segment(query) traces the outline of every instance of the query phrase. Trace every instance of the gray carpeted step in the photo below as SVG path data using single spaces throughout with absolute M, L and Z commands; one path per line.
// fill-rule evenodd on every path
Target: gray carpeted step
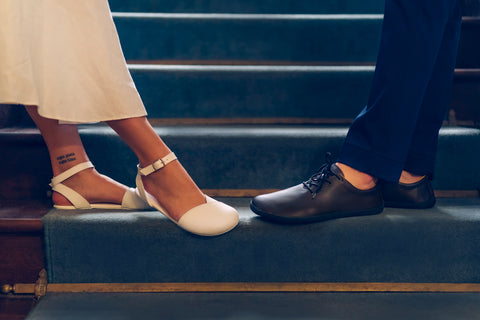
M 268 126 L 191 126 L 157 127 L 157 132 L 177 154 L 184 165 L 201 188 L 206 189 L 261 189 L 282 188 L 298 183 L 316 171 L 324 161 L 324 156 L 327 151 L 337 154 L 347 131 L 347 127 L 309 126 Z M 45 197 L 51 177 L 50 163 L 46 149 L 38 132 L 30 129 L 1 129 L 0 134 L 0 147 L 6 156 L 2 159 L 4 164 L 0 169 L 0 195 L 4 198 L 40 198 Z M 478 149 L 471 146 L 480 145 L 480 130 L 465 128 L 445 128 L 441 131 L 437 164 L 437 174 L 434 183 L 436 189 L 445 190 L 474 190 L 480 185 L 480 172 L 478 164 Z M 121 182 L 131 186 L 134 182 L 137 161 L 134 155 L 109 127 L 93 125 L 83 127 L 80 131 L 88 153 L 99 171 Z M 13 172 L 10 168 L 23 168 Z
M 309 13 L 307 14 L 317 13 L 383 13 L 384 1 L 380 0 L 369 0 L 365 1 L 349 0 L 327 0 L 319 1 L 297 0 L 233 0 L 229 1 L 219 0 L 182 0 L 178 1 L 164 0 L 138 0 L 134 1 L 114 0 L 109 0 L 112 11 L 129 12 L 151 12 L 202 13 Z
M 369 90 L 375 67 L 362 66 L 179 66 L 131 65 L 131 72 L 151 118 L 287 118 L 291 117 L 309 119 L 315 118 L 335 120 L 340 119 L 353 119 L 367 102 Z M 464 72 L 459 72 L 455 79 L 453 91 L 454 99 L 454 110 L 457 105 L 464 109 L 476 110 L 476 98 L 480 99 L 480 91 L 471 89 L 480 86 L 480 69 Z
M 151 118 L 237 118 L 282 117 L 353 119 L 367 101 L 368 92 L 373 74 L 374 67 L 337 66 L 328 67 L 316 66 L 177 66 L 131 65 L 131 72 Z
M 256 63 L 270 64 L 277 63 L 331 64 L 340 63 L 361 64 L 374 63 L 376 59 L 383 15 L 291 15 L 217 14 L 114 13 L 115 21 L 127 60 L 140 61 L 154 60 L 159 62 L 186 61 L 192 63 Z M 480 18 L 464 18 L 457 66 L 461 68 L 476 68 L 480 66 L 479 59 L 475 59 L 480 52 L 480 45 L 476 40 L 480 30 Z
M 252 320 L 280 320 L 335 319 L 339 320 L 354 319 L 359 320 L 398 319 L 423 320 L 427 319 L 446 320 L 475 320 L 480 312 L 480 295 L 476 293 L 307 293 L 194 293 L 145 294 L 131 293 L 129 294 L 49 294 L 39 302 L 36 308 L 26 320 L 121 320 L 135 320 L 140 317 L 144 320 L 170 319 L 175 320 L 211 319 Z
M 173 119 L 199 123 L 220 120 L 226 123 L 299 123 L 349 123 L 361 110 L 367 101 L 374 67 L 359 66 L 231 66 L 131 65 L 132 74 L 151 119 Z M 480 69 L 459 70 L 454 81 L 451 109 L 457 113 L 451 119 L 461 120 L 460 124 L 471 125 L 480 119 L 480 115 L 477 107 L 480 100 Z M 19 112 L 14 118 L 24 123 L 30 123 L 26 112 Z
M 217 61 L 268 61 L 270 64 L 275 61 L 299 62 L 312 61 L 319 63 L 349 62 L 372 63 L 376 58 L 383 15 L 265 15 L 243 14 L 194 14 L 114 13 L 115 21 L 121 40 L 126 60 L 187 60 L 200 61 L 204 60 Z
M 239 210 L 241 217 L 240 225 L 227 235 L 213 238 L 198 237 L 181 230 L 157 211 L 130 212 L 106 211 L 77 212 L 53 210 L 43 218 L 45 234 L 47 269 L 50 283 L 109 283 L 180 282 L 193 283 L 216 282 L 318 282 L 457 283 L 477 283 L 480 279 L 479 231 L 480 223 L 480 199 L 440 199 L 436 208 L 425 210 L 387 209 L 380 215 L 347 218 L 306 225 L 278 225 L 261 220 L 250 211 L 247 199 L 223 199 Z

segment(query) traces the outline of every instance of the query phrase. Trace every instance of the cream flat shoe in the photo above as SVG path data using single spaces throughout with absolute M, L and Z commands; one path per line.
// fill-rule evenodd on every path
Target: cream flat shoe
M 161 169 L 171 162 L 177 159 L 173 152 L 156 161 L 152 164 L 143 168 L 138 167 L 138 173 L 136 179 L 137 190 L 139 194 L 140 198 L 159 211 L 181 228 L 193 234 L 204 236 L 217 236 L 225 233 L 233 229 L 237 225 L 239 220 L 238 213 L 235 209 L 223 203 L 206 196 L 206 202 L 189 210 L 177 221 L 170 216 L 161 206 L 155 198 L 145 190 L 142 180 L 142 176 L 146 176 Z
M 57 192 L 64 196 L 72 205 L 63 206 L 61 205 L 54 205 L 54 208 L 63 210 L 86 209 L 109 209 L 130 210 L 151 208 L 150 206 L 138 196 L 135 188 L 129 188 L 124 195 L 121 204 L 99 203 L 90 204 L 85 198 L 75 191 L 61 183 L 63 182 L 77 173 L 86 169 L 94 167 L 92 163 L 90 161 L 81 163 L 63 172 L 52 179 L 50 185 L 53 191 Z

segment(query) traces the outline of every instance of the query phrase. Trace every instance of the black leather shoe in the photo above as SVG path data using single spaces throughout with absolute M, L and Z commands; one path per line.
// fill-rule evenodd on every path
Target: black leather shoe
M 303 223 L 320 221 L 337 218 L 366 215 L 371 215 L 381 213 L 383 209 L 383 200 L 378 187 L 367 190 L 359 190 L 346 181 L 340 168 L 334 164 L 327 163 L 307 181 L 294 187 L 268 194 L 255 197 L 251 202 L 251 210 L 262 217 L 273 221 L 287 223 Z
M 436 201 L 433 188 L 430 179 L 426 176 L 416 183 L 410 184 L 397 183 L 380 181 L 379 186 L 383 195 L 384 203 L 386 207 L 402 208 L 423 209 L 434 207 Z

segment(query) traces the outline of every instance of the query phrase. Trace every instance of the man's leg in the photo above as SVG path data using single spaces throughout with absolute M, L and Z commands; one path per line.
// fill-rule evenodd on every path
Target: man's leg
M 399 182 L 393 182 L 381 181 L 381 188 L 385 206 L 392 207 L 417 208 L 429 208 L 435 204 L 435 197 L 431 180 L 433 176 L 438 140 L 438 133 L 450 105 L 450 99 L 461 23 L 461 12 L 459 4 L 457 3 L 447 24 L 441 46 L 430 81 L 426 90 L 422 104 L 418 114 L 415 130 L 411 138 L 409 151 L 405 163 L 403 172 Z M 406 174 L 416 177 L 416 179 L 405 179 Z
M 410 142 L 410 146 L 407 158 L 405 162 L 404 170 L 419 175 L 426 175 L 433 177 L 438 137 L 438 133 L 441 126 L 449 109 L 451 100 L 451 93 L 461 26 L 461 10 L 458 3 L 446 27 L 442 43 L 431 79 L 427 88 L 422 105 L 419 112 L 417 122 L 414 133 Z
M 350 129 L 338 161 L 369 175 L 388 181 L 398 181 L 405 164 L 427 89 L 433 74 L 447 79 L 441 81 L 451 81 L 449 74 L 437 75 L 435 71 L 436 62 L 442 49 L 451 52 L 452 48 L 443 48 L 443 38 L 453 10 L 457 8 L 457 0 L 387 0 L 381 41 L 375 74 L 367 106 L 355 120 Z M 443 117 L 444 110 L 433 109 L 428 111 L 428 117 L 436 118 Z
M 352 124 L 337 164 L 326 165 L 306 182 L 291 188 L 274 193 L 257 197 L 252 200 L 251 207 L 254 212 L 266 218 L 283 222 L 309 222 L 349 216 L 380 213 L 383 208 L 383 200 L 378 187 L 364 188 L 358 186 L 374 185 L 375 178 L 397 182 L 404 168 L 424 96 L 432 76 L 442 43 L 446 27 L 457 0 L 387 0 L 380 49 L 374 78 L 368 104 Z

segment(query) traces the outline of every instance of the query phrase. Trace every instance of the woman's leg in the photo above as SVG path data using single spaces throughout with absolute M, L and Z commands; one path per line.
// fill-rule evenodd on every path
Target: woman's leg
M 53 174 L 55 176 L 78 164 L 89 160 L 82 143 L 76 125 L 60 125 L 57 120 L 49 119 L 43 117 L 39 115 L 36 106 L 28 106 L 25 108 L 39 129 L 46 144 L 49 151 Z M 105 176 L 99 174 L 93 167 L 80 172 L 65 181 L 64 184 L 73 189 L 84 197 L 89 203 L 109 203 L 120 204 L 127 188 L 127 187 Z M 58 193 L 54 192 L 52 199 L 55 205 L 70 205 L 70 202 L 64 197 Z
M 146 190 L 157 199 L 157 200 L 173 219 L 178 221 L 184 213 L 196 206 L 205 203 L 205 196 L 199 189 L 183 167 L 179 161 L 173 161 L 162 169 L 142 178 Z M 139 117 L 110 121 L 106 122 L 111 128 L 117 132 L 120 136 L 134 152 L 139 159 L 140 166 L 144 167 L 165 156 L 170 153 L 170 150 L 156 133 L 148 121 L 145 117 Z

